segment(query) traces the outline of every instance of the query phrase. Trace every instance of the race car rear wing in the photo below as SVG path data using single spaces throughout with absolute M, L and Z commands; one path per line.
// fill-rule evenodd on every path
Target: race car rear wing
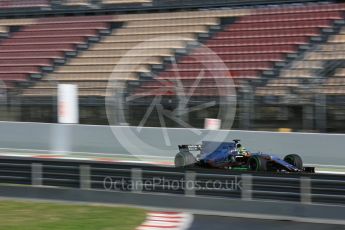
M 178 145 L 179 150 L 182 151 L 200 151 L 201 149 L 201 145 Z

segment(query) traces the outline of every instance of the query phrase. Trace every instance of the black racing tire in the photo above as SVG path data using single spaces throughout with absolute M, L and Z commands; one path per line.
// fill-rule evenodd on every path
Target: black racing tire
M 193 166 L 197 161 L 197 160 L 193 155 L 193 154 L 188 151 L 182 151 L 184 152 L 179 152 L 175 157 L 175 167 L 179 168 L 184 167 Z
M 301 170 L 303 169 L 303 163 L 302 159 L 299 155 L 295 154 L 289 154 L 284 157 L 284 161 L 285 161 L 290 164 Z
M 249 170 L 254 171 L 267 171 L 267 160 L 262 157 L 258 156 L 251 156 L 248 160 L 248 166 Z

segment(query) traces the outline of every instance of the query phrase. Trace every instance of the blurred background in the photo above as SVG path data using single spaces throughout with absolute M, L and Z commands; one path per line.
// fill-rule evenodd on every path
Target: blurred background
M 344 229 L 345 183 L 344 135 L 331 133 L 345 133 L 345 3 L 339 0 L 63 0 L 0 0 L 0 122 L 0 160 L 0 197 L 63 200 L 69 205 L 11 201 L 0 201 L 0 229 L 96 229 L 141 230 L 164 229 L 184 229 L 168 227 L 178 219 L 186 219 L 192 229 L 227 229 L 232 226 L 242 229 L 275 229 L 279 228 L 318 229 Z M 281 174 L 225 171 L 193 168 L 174 169 L 175 156 L 180 144 L 199 144 L 203 141 L 229 141 L 242 138 L 244 146 L 253 152 L 276 153 L 280 156 L 293 153 L 299 153 L 307 166 L 316 167 L 316 174 Z M 243 189 L 223 191 L 214 187 L 199 193 L 195 188 L 166 191 L 160 187 L 151 191 L 134 187 L 111 193 L 104 184 L 111 177 L 131 186 L 136 182 L 155 180 L 156 176 L 165 176 L 173 182 L 186 178 L 193 183 L 199 179 L 222 180 L 231 176 L 243 184 Z M 80 202 L 93 202 L 109 204 L 124 204 L 172 210 L 198 210 L 209 217 L 185 213 L 149 213 L 144 209 L 92 207 L 70 205 L 72 200 Z M 160 221 L 162 216 L 173 218 L 161 228 L 136 228 L 146 220 Z M 238 217 L 273 219 L 265 220 L 215 217 L 221 213 Z M 316 222 L 307 225 L 293 221 Z M 263 162 L 256 160 L 257 168 Z
M 344 15 L 345 5 L 340 1 L 282 0 L 256 0 L 246 1 L 219 0 L 213 1 L 197 0 L 0 0 L 0 119 L 4 121 L 18 121 L 56 123 L 64 108 L 58 105 L 58 84 L 72 84 L 77 86 L 77 97 L 78 117 L 75 123 L 100 125 L 115 124 L 161 126 L 159 114 L 149 108 L 151 104 L 160 104 L 165 111 L 179 111 L 184 109 L 189 112 L 177 113 L 178 121 L 169 118 L 164 124 L 169 127 L 182 127 L 185 122 L 196 128 L 203 128 L 205 118 L 227 119 L 227 112 L 219 113 L 221 107 L 234 106 L 236 110 L 233 126 L 224 128 L 248 130 L 345 132 L 345 95 L 345 29 Z M 185 91 L 182 98 L 179 88 Z M 213 102 L 208 106 L 202 107 L 207 102 Z M 211 54 L 220 58 L 209 58 Z

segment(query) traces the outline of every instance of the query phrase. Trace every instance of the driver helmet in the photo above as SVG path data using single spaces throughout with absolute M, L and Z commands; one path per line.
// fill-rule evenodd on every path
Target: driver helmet
M 242 145 L 238 143 L 237 145 L 236 143 L 236 147 L 239 153 L 241 154 L 246 153 L 246 149 L 243 147 L 242 146 Z

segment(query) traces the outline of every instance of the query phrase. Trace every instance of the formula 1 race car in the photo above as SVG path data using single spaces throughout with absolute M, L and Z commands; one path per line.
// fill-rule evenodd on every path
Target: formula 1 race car
M 246 152 L 237 139 L 232 142 L 217 142 L 205 141 L 200 145 L 179 145 L 180 152 L 175 156 L 175 167 L 188 167 L 215 168 L 230 169 L 234 170 L 239 169 L 253 171 L 287 172 L 305 172 L 314 173 L 315 171 L 314 167 L 303 167 L 303 163 L 301 157 L 296 154 L 291 154 L 287 155 L 282 159 L 276 156 L 259 152 L 257 153 L 251 153 L 247 151 Z M 201 151 L 196 157 L 189 151 Z

